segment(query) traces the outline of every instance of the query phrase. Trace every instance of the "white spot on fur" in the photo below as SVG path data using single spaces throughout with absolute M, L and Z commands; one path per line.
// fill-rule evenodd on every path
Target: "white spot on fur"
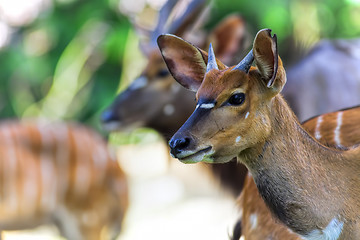
M 237 136 L 239 137 L 236 137 L 236 143 L 240 142 L 241 138 L 241 136 Z
M 337 146 L 342 147 L 341 141 L 340 138 L 340 129 L 342 124 L 342 120 L 343 112 L 338 112 L 337 117 L 337 124 L 334 134 L 334 140 Z
M 305 236 L 303 236 L 303 239 L 306 240 L 337 240 L 340 236 L 343 228 L 343 224 L 345 223 L 339 221 L 337 218 L 333 218 L 327 226 L 322 230 L 315 229 Z
M 245 116 L 245 119 L 247 119 L 249 115 L 249 112 L 247 112 Z
M 148 81 L 146 77 L 144 76 L 142 76 L 138 78 L 129 86 L 129 89 L 134 90 L 135 90 L 145 87 L 148 83 Z
M 214 108 L 215 104 L 213 103 L 204 103 L 202 104 L 198 107 L 206 109 L 210 109 Z
M 245 240 L 245 237 L 242 235 L 239 240 Z
M 321 124 L 323 121 L 323 116 L 319 116 L 317 120 L 317 121 L 315 129 L 315 138 L 318 140 L 320 140 L 322 136 L 321 137 L 320 128 Z
M 171 104 L 166 104 L 163 109 L 164 114 L 167 116 L 168 116 L 172 115 L 175 111 L 175 107 Z
M 257 226 L 258 219 L 257 218 L 257 214 L 253 213 L 255 214 L 251 214 L 249 218 L 251 226 L 251 230 L 255 229 Z

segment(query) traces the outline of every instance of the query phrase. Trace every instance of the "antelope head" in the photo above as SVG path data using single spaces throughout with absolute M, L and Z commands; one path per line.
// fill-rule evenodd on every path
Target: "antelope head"
M 227 67 L 216 59 L 211 46 L 208 53 L 173 35 L 161 35 L 158 39 L 158 44 L 164 59 L 173 77 L 184 87 L 196 92 L 197 108 L 185 123 L 175 134 L 169 142 L 173 156 L 186 163 L 204 162 L 215 163 L 227 162 L 248 149 L 258 146 L 265 142 L 271 131 L 270 108 L 274 98 L 282 89 L 286 81 L 285 73 L 281 60 L 278 56 L 276 35 L 272 36 L 270 29 L 265 29 L 258 32 L 253 43 L 253 48 L 243 60 L 237 66 Z M 256 67 L 251 66 L 254 59 L 256 63 Z
M 186 36 L 197 22 L 200 14 L 205 7 L 206 0 L 192 0 L 187 2 L 172 0 L 168 0 L 159 11 L 158 21 L 154 29 L 143 36 L 139 46 L 148 60 L 148 64 L 139 77 L 133 81 L 127 89 L 117 96 L 113 103 L 102 114 L 101 119 L 104 128 L 109 131 L 122 130 L 131 130 L 137 127 L 150 127 L 163 132 L 167 133 L 168 129 L 178 129 L 178 125 L 182 124 L 192 112 L 194 106 L 193 99 L 193 94 L 181 88 L 178 84 L 174 82 L 159 52 L 156 42 L 157 37 L 164 32 L 168 32 L 182 36 Z M 174 99 L 181 96 L 192 101 L 185 102 L 188 104 L 181 104 Z M 143 32 L 135 21 L 134 25 L 137 32 Z

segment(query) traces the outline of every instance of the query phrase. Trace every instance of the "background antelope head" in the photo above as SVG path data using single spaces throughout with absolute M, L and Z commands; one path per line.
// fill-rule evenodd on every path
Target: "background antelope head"
M 167 125 L 178 122 L 178 118 L 185 120 L 190 115 L 193 108 L 187 106 L 195 106 L 193 101 L 194 97 L 192 93 L 182 91 L 181 87 L 174 83 L 163 61 L 158 49 L 156 42 L 157 37 L 162 33 L 166 32 L 183 36 L 188 35 L 203 9 L 204 11 L 206 0 L 192 0 L 188 5 L 183 6 L 184 1 L 168 0 L 159 11 L 158 21 L 153 31 L 147 32 L 140 43 L 140 48 L 148 60 L 148 64 L 139 77 L 133 81 L 131 85 L 117 97 L 110 107 L 103 113 L 101 119 L 106 130 L 118 130 L 131 129 L 144 126 L 167 131 Z M 185 104 L 181 104 L 176 101 L 172 101 L 173 97 L 184 95 Z M 183 113 L 183 116 L 174 116 L 175 109 Z M 141 31 L 136 23 L 133 24 L 138 31 Z
M 264 141 L 271 131 L 270 121 L 267 117 L 270 113 L 270 106 L 274 98 L 282 89 L 286 81 L 285 72 L 277 52 L 276 35 L 271 36 L 271 30 L 266 29 L 258 32 L 254 41 L 253 49 L 236 67 L 227 67 L 215 58 L 211 46 L 208 54 L 195 46 L 175 36 L 169 35 L 163 35 L 158 38 L 158 43 L 165 61 L 174 78 L 184 87 L 196 92 L 197 106 L 195 111 L 169 142 L 172 155 L 184 162 L 228 162 L 246 149 Z M 255 58 L 257 68 L 250 66 Z
M 199 14 L 200 10 L 208 11 L 204 7 L 204 1 L 195 0 L 188 6 L 186 11 L 175 20 L 167 19 L 179 10 L 177 5 L 170 7 L 165 5 L 160 12 L 159 22 L 153 32 L 149 35 L 150 41 L 147 43 L 141 42 L 141 49 L 148 59 L 148 64 L 139 77 L 123 92 L 119 94 L 111 105 L 104 112 L 102 116 L 102 121 L 106 129 L 111 131 L 116 130 L 133 129 L 137 127 L 150 127 L 160 132 L 168 140 L 187 119 L 195 107 L 195 96 L 193 92 L 188 91 L 175 82 L 170 74 L 157 46 L 152 43 L 162 33 L 166 32 L 180 36 L 186 39 L 192 39 L 199 34 L 198 26 L 203 24 L 204 20 Z M 228 16 L 217 25 L 207 36 L 195 37 L 196 41 L 201 46 L 207 46 L 209 41 L 213 41 L 215 51 L 218 57 L 227 64 L 234 63 L 230 61 L 238 61 L 241 56 L 244 47 L 249 45 L 246 37 L 245 22 L 239 15 L 234 14 Z M 163 22 L 171 22 L 165 26 Z

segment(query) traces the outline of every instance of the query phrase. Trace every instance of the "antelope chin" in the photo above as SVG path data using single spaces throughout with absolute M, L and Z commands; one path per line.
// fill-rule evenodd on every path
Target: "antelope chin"
M 187 164 L 188 163 L 206 162 L 211 163 L 213 162 L 213 160 L 211 156 L 214 152 L 211 146 L 198 150 L 192 151 L 185 151 L 180 154 L 176 156 L 180 161 Z

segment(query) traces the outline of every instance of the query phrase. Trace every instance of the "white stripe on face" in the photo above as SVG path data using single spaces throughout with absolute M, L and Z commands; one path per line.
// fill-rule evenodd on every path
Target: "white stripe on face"
M 210 109 L 214 108 L 215 104 L 216 103 L 201 103 L 203 104 L 199 104 L 195 107 L 197 108 Z

